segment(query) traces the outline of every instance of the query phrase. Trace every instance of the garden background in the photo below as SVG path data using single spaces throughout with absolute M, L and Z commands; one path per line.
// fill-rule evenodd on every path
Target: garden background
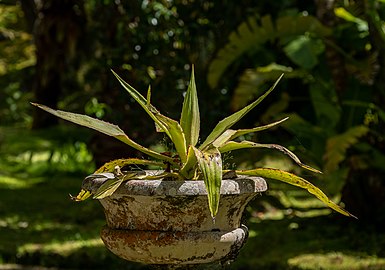
M 306 192 L 280 183 L 268 181 L 270 190 L 251 203 L 243 220 L 250 230 L 250 238 L 237 259 L 228 269 L 385 269 L 385 124 L 385 0 L 246 1 L 199 1 L 195 0 L 149 1 L 1 0 L 0 5 L 0 269 L 146 269 L 142 265 L 124 262 L 105 249 L 99 238 L 99 230 L 104 223 L 103 211 L 96 201 L 72 202 L 67 194 L 77 194 L 83 178 L 102 164 L 115 158 L 140 156 L 136 151 L 95 132 L 56 119 L 44 112 L 32 108 L 30 101 L 74 112 L 83 113 L 117 124 L 132 138 L 144 145 L 156 147 L 155 143 L 162 135 L 156 134 L 150 121 L 114 78 L 111 68 L 142 93 L 151 85 L 153 103 L 162 112 L 177 120 L 193 64 L 201 108 L 202 138 L 206 135 L 216 122 L 245 105 L 264 91 L 284 72 L 284 78 L 270 96 L 238 124 L 241 128 L 270 123 L 289 115 L 290 119 L 272 130 L 256 134 L 250 139 L 265 143 L 278 143 L 292 150 L 306 163 L 323 171 L 321 176 L 299 170 L 285 155 L 269 150 L 240 151 L 226 157 L 229 164 L 245 168 L 252 166 L 273 167 L 294 171 L 318 186 L 360 219 L 355 220 L 332 212 Z

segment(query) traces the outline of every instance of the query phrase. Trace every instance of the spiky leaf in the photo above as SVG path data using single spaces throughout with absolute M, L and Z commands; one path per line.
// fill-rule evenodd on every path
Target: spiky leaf
M 117 165 L 121 168 L 125 166 L 132 165 L 149 165 L 153 166 L 162 167 L 164 168 L 166 166 L 163 162 L 159 162 L 150 160 L 139 159 L 135 158 L 130 158 L 126 159 L 117 159 L 106 163 L 94 172 L 97 174 L 107 172 L 114 172 L 114 171 Z
M 256 128 L 246 129 L 233 130 L 229 129 L 227 130 L 213 142 L 213 146 L 217 148 L 219 148 L 223 146 L 229 141 L 239 137 L 243 135 L 260 131 L 270 128 L 283 122 L 287 120 L 290 117 L 287 117 L 283 119 L 272 123 L 267 125 L 255 127 Z M 227 152 L 225 151 L 220 151 L 223 152 Z
M 115 178 L 109 179 L 102 184 L 95 193 L 93 197 L 95 199 L 102 199 L 106 197 L 111 196 L 120 186 L 124 181 L 135 180 L 141 180 L 145 179 L 150 180 L 155 180 L 162 179 L 167 177 L 176 179 L 177 175 L 173 173 L 163 172 L 153 174 L 146 171 L 133 171 L 123 174 L 119 175 L 115 175 Z
M 74 196 L 70 195 L 71 200 L 78 202 L 83 201 L 90 197 L 92 195 L 91 192 L 88 191 L 84 189 L 80 189 L 82 190 L 79 192 L 77 196 Z
M 248 129 L 242 129 L 236 130 L 236 131 L 230 138 L 230 140 L 232 140 L 239 137 L 239 136 L 243 136 L 243 135 L 261 131 L 265 130 L 280 124 L 290 118 L 288 117 L 286 117 L 280 120 L 266 125 L 260 126 L 254 128 Z
M 114 71 L 112 71 L 121 84 L 127 91 L 140 105 L 149 115 L 154 121 L 156 126 L 165 132 L 170 138 L 174 144 L 177 151 L 183 163 L 186 159 L 187 151 L 187 147 L 185 137 L 182 128 L 177 121 L 174 120 L 163 115 L 153 106 L 134 88 L 117 75 Z M 148 98 L 151 96 L 150 87 L 147 94 Z
M 195 154 L 195 152 L 192 145 L 190 145 L 188 149 L 187 159 L 186 161 L 181 168 L 179 173 L 186 179 L 191 179 L 195 177 L 196 168 L 197 160 Z
M 63 119 L 85 127 L 93 129 L 109 136 L 111 136 L 142 152 L 152 157 L 159 159 L 164 160 L 171 163 L 175 163 L 171 158 L 166 156 L 158 153 L 140 145 L 132 140 L 116 125 L 94 118 L 88 116 L 59 110 L 55 110 L 43 105 L 32 103 L 32 105 L 36 106 L 58 117 Z
M 201 150 L 206 148 L 207 147 L 227 130 L 236 123 L 245 115 L 256 106 L 272 91 L 273 91 L 276 86 L 279 82 L 283 76 L 285 74 L 282 74 L 276 81 L 272 87 L 256 100 L 247 106 L 231 115 L 228 117 L 220 121 L 209 135 L 207 138 L 199 148 Z
M 198 141 L 200 129 L 200 117 L 198 101 L 197 93 L 194 74 L 194 66 L 192 70 L 190 82 L 184 99 L 181 116 L 180 123 L 185 135 L 187 145 L 195 146 Z
M 205 186 L 208 193 L 208 201 L 210 212 L 214 219 L 218 211 L 220 196 L 220 192 L 222 177 L 222 163 L 221 156 L 220 152 L 216 149 L 212 149 L 204 152 L 194 147 L 194 151 L 198 162 L 199 168 L 203 174 Z
M 280 145 L 274 144 L 262 144 L 248 141 L 244 141 L 240 142 L 229 141 L 220 147 L 219 150 L 222 153 L 235 150 L 247 148 L 263 148 L 276 149 L 290 157 L 293 160 L 300 166 L 305 169 L 318 173 L 322 173 L 320 171 L 307 165 L 302 163 L 298 157 L 296 155 L 286 148 Z
M 312 194 L 329 207 L 342 214 L 348 216 L 356 218 L 356 217 L 332 201 L 318 188 L 308 181 L 300 177 L 288 172 L 277 169 L 267 168 L 259 168 L 257 169 L 236 171 L 237 174 L 242 175 L 260 176 L 261 177 L 268 178 L 284 182 L 307 190 L 308 192 Z

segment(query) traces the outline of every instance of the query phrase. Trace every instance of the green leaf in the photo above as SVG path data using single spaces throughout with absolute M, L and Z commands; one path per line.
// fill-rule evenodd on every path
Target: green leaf
M 83 201 L 90 197 L 92 195 L 89 191 L 82 189 L 81 190 L 77 196 L 74 196 L 70 195 L 71 200 L 78 202 Z
M 93 197 L 93 199 L 102 199 L 111 195 L 117 190 L 122 183 L 123 183 L 124 179 L 122 176 L 121 178 L 109 179 L 100 186 L 96 192 Z
M 223 145 L 227 142 L 235 135 L 237 131 L 235 130 L 229 129 L 224 132 L 216 139 L 212 143 L 215 148 L 221 147 Z
M 185 136 L 181 126 L 180 126 L 178 122 L 174 120 L 157 113 L 155 116 L 162 124 L 163 125 L 167 128 L 170 138 L 175 146 L 177 152 L 182 162 L 186 162 L 187 156 L 187 149 Z
M 148 103 L 148 101 L 135 89 L 127 83 L 121 78 L 113 71 L 112 71 L 121 84 L 129 93 L 142 107 L 149 115 L 154 121 L 156 126 L 165 132 L 170 138 L 174 144 L 177 151 L 183 163 L 186 161 L 187 149 L 186 143 L 185 136 L 181 127 L 178 122 L 161 114 L 155 107 Z M 148 91 L 147 96 L 149 97 L 152 95 Z
M 279 82 L 283 76 L 285 74 L 282 74 L 276 81 L 272 87 L 256 100 L 252 103 L 242 109 L 238 111 L 226 118 L 220 121 L 209 135 L 207 138 L 199 148 L 201 150 L 206 148 L 227 130 L 236 123 L 245 115 L 256 106 L 272 91 L 273 91 L 276 86 Z
M 195 176 L 197 160 L 195 154 L 194 150 L 192 145 L 190 145 L 188 149 L 187 159 L 186 161 L 181 168 L 179 173 L 186 179 L 193 179 Z
M 365 32 L 369 30 L 368 26 L 368 22 L 360 18 L 355 16 L 344 8 L 342 7 L 337 7 L 339 8 L 334 8 L 334 12 L 336 16 L 343 19 L 347 21 L 356 23 L 358 27 L 357 27 L 360 32 Z
M 311 69 L 318 64 L 318 55 L 324 51 L 324 46 L 323 42 L 319 39 L 315 39 L 311 38 L 306 35 L 302 35 L 292 41 L 284 47 L 284 51 L 288 57 L 292 61 L 299 66 L 307 70 Z
M 246 141 L 239 142 L 229 141 L 219 148 L 219 151 L 222 153 L 235 150 L 247 148 L 265 148 L 274 149 L 278 150 L 287 155 L 292 159 L 300 166 L 305 169 L 318 173 L 322 173 L 320 171 L 305 164 L 303 164 L 297 156 L 285 147 L 275 144 L 263 144 Z
M 134 171 L 119 175 L 115 175 L 116 177 L 117 178 L 109 179 L 100 186 L 96 192 L 93 197 L 95 199 L 102 199 L 106 197 L 111 196 L 119 187 L 124 181 L 135 180 L 155 180 L 162 179 L 168 177 L 175 178 L 179 177 L 174 173 L 164 172 L 156 174 L 154 174 L 144 171 L 139 171 L 137 172 Z
M 135 158 L 130 158 L 126 159 L 117 159 L 106 163 L 94 172 L 97 174 L 107 172 L 114 172 L 116 166 L 118 166 L 121 168 L 128 165 L 148 165 L 161 167 L 165 167 L 167 166 L 163 162 L 159 162 L 150 160 L 139 159 Z
M 161 121 L 159 121 L 156 116 L 155 118 L 155 113 L 159 113 L 157 109 L 149 103 L 150 101 L 145 98 L 134 88 L 129 84 L 126 82 L 117 74 L 112 70 L 111 69 L 112 72 L 126 91 L 129 93 L 134 100 L 138 102 L 138 103 L 148 114 L 153 120 L 155 123 L 156 127 L 158 127 L 163 131 L 170 137 L 171 137 L 168 131 L 167 127 L 164 126 Z M 151 88 L 149 87 L 148 89 L 147 96 L 151 98 Z
M 257 168 L 259 169 L 248 170 L 244 170 L 236 171 L 237 174 L 242 175 L 260 176 L 261 177 L 268 178 L 284 182 L 307 190 L 308 192 L 312 194 L 329 207 L 342 214 L 348 216 L 356 218 L 356 217 L 332 201 L 317 187 L 308 181 L 300 177 L 288 172 L 276 169 L 268 168 Z
M 254 128 L 248 129 L 242 129 L 236 130 L 236 131 L 230 138 L 230 140 L 232 140 L 239 137 L 240 136 L 251 133 L 262 131 L 270 128 L 280 124 L 290 118 L 288 117 L 286 117 L 280 120 L 266 125 L 260 126 Z
M 266 125 L 258 127 L 247 129 L 239 129 L 237 130 L 229 129 L 222 133 L 222 135 L 218 137 L 214 142 L 213 140 L 213 146 L 217 148 L 219 148 L 229 141 L 239 137 L 243 135 L 260 131 L 270 128 L 283 122 L 290 118 L 289 117 L 285 117 L 285 118 L 276 122 Z M 221 151 L 222 153 L 228 151 Z M 230 151 L 232 150 L 227 150 Z
M 174 164 L 175 163 L 172 158 L 169 157 L 156 152 L 142 146 L 132 140 L 116 125 L 97 119 L 84 115 L 52 109 L 46 106 L 34 103 L 30 103 L 58 117 L 63 119 L 85 127 L 93 129 L 109 136 L 111 136 L 142 152 L 152 157 L 166 161 Z
M 199 137 L 200 127 L 200 117 L 198 101 L 197 93 L 194 74 L 194 66 L 193 66 L 189 85 L 184 99 L 182 111 L 181 115 L 180 124 L 183 130 L 186 137 L 186 141 L 187 145 L 195 146 L 198 141 Z
M 222 163 L 221 156 L 220 152 L 216 149 L 211 149 L 208 151 L 203 152 L 198 149 L 194 147 L 194 151 L 198 162 L 199 167 L 203 175 L 206 188 L 208 195 L 208 202 L 210 211 L 213 218 L 214 219 L 218 211 L 220 196 L 220 192 L 222 177 Z

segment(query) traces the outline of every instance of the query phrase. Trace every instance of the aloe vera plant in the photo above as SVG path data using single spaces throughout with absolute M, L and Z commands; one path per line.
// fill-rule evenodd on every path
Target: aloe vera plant
M 276 144 L 264 144 L 238 139 L 243 135 L 260 131 L 278 125 L 289 118 L 284 119 L 267 125 L 246 129 L 234 130 L 230 128 L 256 106 L 274 89 L 284 74 L 280 76 L 270 89 L 252 103 L 224 119 L 217 124 L 202 144 L 198 145 L 200 126 L 200 116 L 194 74 L 193 69 L 190 81 L 184 100 L 181 115 L 179 122 L 161 114 L 151 103 L 151 91 L 149 87 L 146 98 L 139 92 L 112 71 L 122 86 L 135 100 L 139 104 L 155 123 L 158 132 L 164 132 L 174 144 L 176 153 L 171 155 L 154 151 L 139 144 L 128 137 L 118 126 L 84 115 L 55 110 L 43 105 L 32 103 L 34 105 L 58 117 L 95 130 L 115 138 L 147 155 L 150 159 L 142 159 L 132 158 L 115 160 L 107 163 L 98 169 L 95 173 L 115 172 L 115 177 L 109 179 L 98 189 L 92 198 L 99 199 L 109 196 L 125 181 L 136 179 L 149 179 L 147 180 L 170 178 L 181 180 L 197 180 L 203 178 L 208 195 L 208 204 L 212 217 L 215 218 L 219 206 L 221 182 L 224 174 L 231 172 L 222 168 L 222 153 L 247 148 L 269 148 L 279 150 L 287 155 L 302 168 L 318 173 L 319 171 L 302 163 L 296 155 L 284 147 Z M 282 170 L 271 168 L 256 168 L 248 170 L 236 170 L 232 172 L 239 175 L 261 176 L 265 178 L 278 180 L 305 189 L 327 205 L 327 206 L 344 215 L 354 217 L 353 215 L 332 201 L 318 188 L 308 181 L 291 173 Z M 135 172 L 121 173 L 119 168 L 131 164 L 151 165 L 161 168 L 158 173 Z M 82 190 L 73 200 L 82 201 L 91 196 L 90 191 Z

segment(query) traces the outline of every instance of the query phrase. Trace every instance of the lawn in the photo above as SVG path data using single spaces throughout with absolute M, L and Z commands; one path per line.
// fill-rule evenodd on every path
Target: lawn
M 90 133 L 79 134 L 79 130 L 72 130 L 61 128 L 37 132 L 32 132 L 23 127 L 15 128 L 1 127 L 0 132 L 0 269 L 16 269 L 21 266 L 30 266 L 51 267 L 63 269 L 148 269 L 142 265 L 123 261 L 112 254 L 104 247 L 99 237 L 99 230 L 105 223 L 102 209 L 97 201 L 90 200 L 80 203 L 71 202 L 69 194 L 77 194 L 82 179 L 94 170 L 92 157 L 84 144 Z M 385 235 L 368 226 L 364 226 L 358 221 L 336 214 L 332 214 L 319 203 L 302 192 L 288 187 L 284 195 L 276 189 L 282 186 L 272 183 L 269 193 L 259 197 L 250 204 L 244 220 L 250 230 L 250 235 L 237 260 L 225 269 L 385 269 Z

